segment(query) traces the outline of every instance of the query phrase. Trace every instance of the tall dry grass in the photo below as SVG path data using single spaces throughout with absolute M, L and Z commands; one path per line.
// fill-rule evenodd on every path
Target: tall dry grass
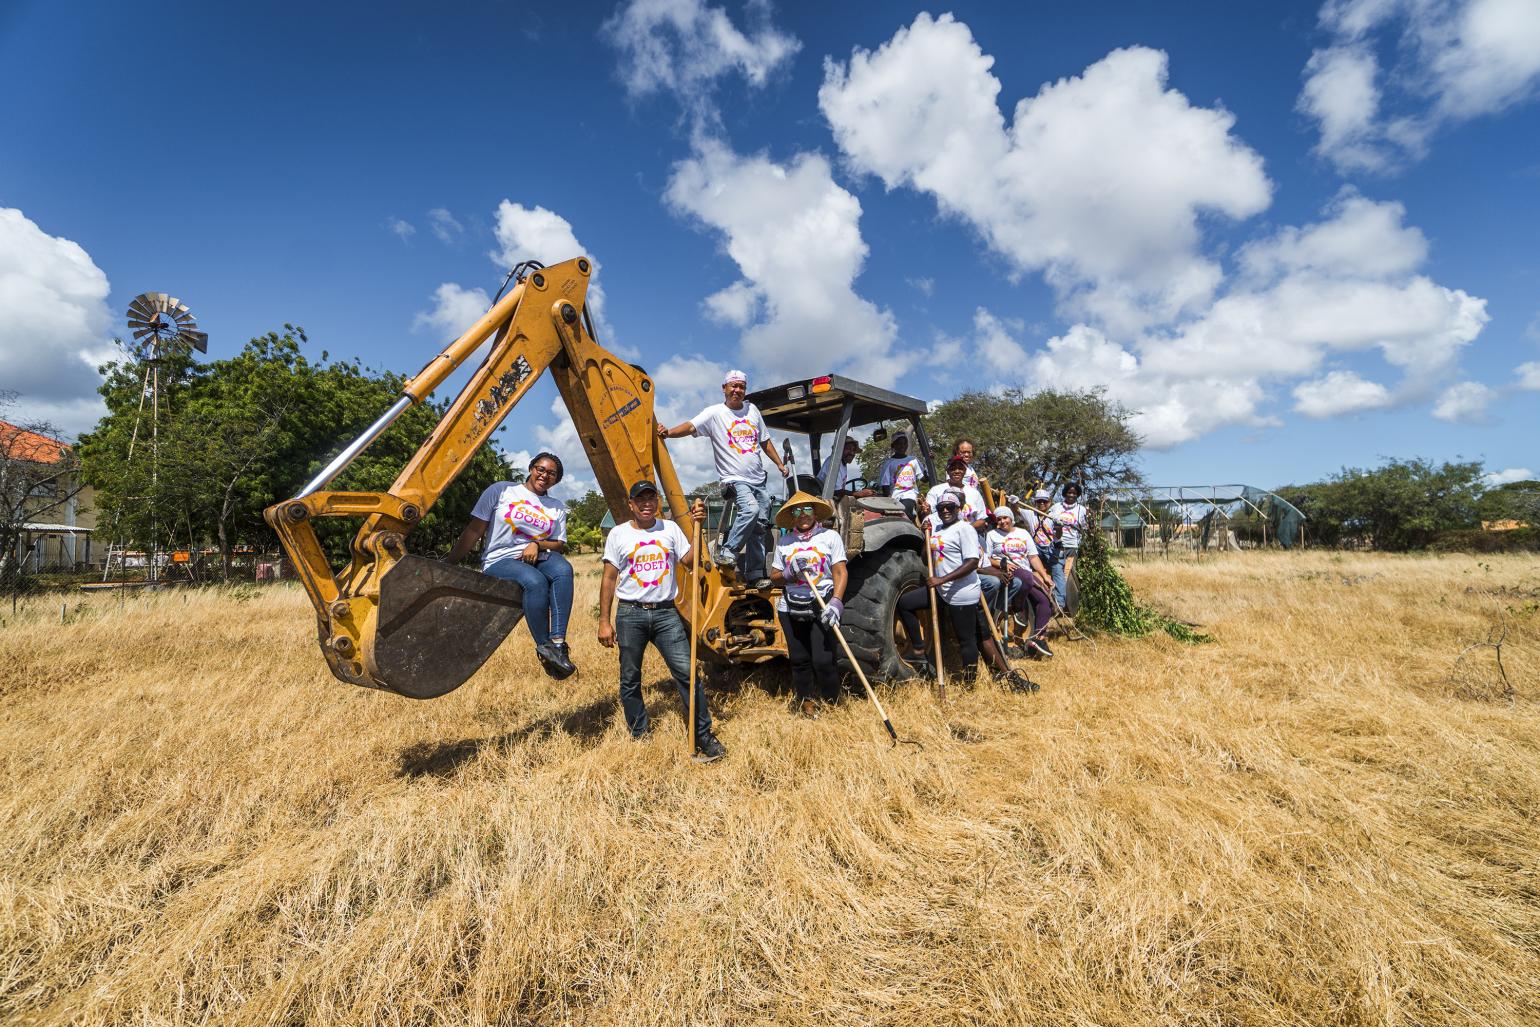
M 635 745 L 618 722 L 614 654 L 592 642 L 593 568 L 582 571 L 573 649 L 582 675 L 560 684 L 537 672 L 522 628 L 471 684 L 428 704 L 340 685 L 324 673 L 303 596 L 283 587 L 247 599 L 181 594 L 82 601 L 61 627 L 57 602 L 35 604 L 0 628 L 0 866 L 0 1018 L 19 1023 L 491 1024 L 516 1023 L 1526 1024 L 1540 1021 L 1540 654 L 1540 561 L 1530 558 L 1406 558 L 1306 553 L 1128 565 L 1135 591 L 1216 634 L 1217 644 L 1189 648 L 1163 638 L 1060 645 L 1035 698 L 981 686 L 941 708 L 923 688 L 903 688 L 890 700 L 894 723 L 925 746 L 890 749 L 864 702 L 812 724 L 787 717 L 770 672 L 713 699 L 730 758 L 705 769 L 688 762 L 675 698 L 657 661 L 648 664 L 658 735 Z M 1459 652 L 1501 618 L 1510 625 L 1502 659 L 1518 697 L 1504 699 L 1491 649 Z

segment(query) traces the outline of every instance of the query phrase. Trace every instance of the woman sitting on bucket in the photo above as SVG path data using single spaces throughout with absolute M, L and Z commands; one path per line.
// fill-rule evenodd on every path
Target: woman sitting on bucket
M 516 582 L 522 589 L 525 619 L 535 644 L 535 653 L 547 675 L 562 680 L 578 669 L 571 663 L 565 632 L 573 601 L 573 571 L 565 556 L 567 507 L 547 492 L 563 479 L 563 465 L 555 453 L 541 452 L 529 462 L 526 482 L 500 481 L 488 487 L 477 500 L 468 523 L 445 559 L 455 564 L 484 540 L 481 573 Z
M 793 712 L 809 719 L 818 719 L 819 702 L 832 704 L 838 701 L 840 683 L 834 660 L 838 644 L 833 634 L 843 613 L 842 597 L 847 583 L 847 556 L 840 534 L 822 526 L 821 522 L 834 516 L 832 507 L 824 499 L 799 491 L 785 502 L 774 521 L 784 531 L 777 544 L 771 570 L 772 583 L 784 589 L 776 608 L 791 664 L 796 696 Z M 826 606 L 821 613 L 811 589 L 816 587 Z

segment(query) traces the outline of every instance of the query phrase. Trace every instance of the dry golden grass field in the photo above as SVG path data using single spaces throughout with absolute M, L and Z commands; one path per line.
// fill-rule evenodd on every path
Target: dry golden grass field
M 1044 691 L 1024 698 L 985 683 L 942 706 L 919 686 L 891 695 L 893 722 L 925 746 L 890 749 L 867 703 L 853 702 L 815 724 L 788 717 L 776 670 L 712 697 L 729 759 L 705 768 L 688 761 L 677 703 L 654 656 L 648 694 L 661 732 L 634 745 L 617 718 L 615 655 L 593 641 L 594 564 L 583 563 L 573 642 L 581 676 L 560 684 L 538 672 L 522 626 L 476 679 L 428 704 L 340 684 L 324 671 L 305 598 L 295 589 L 74 600 L 62 627 L 58 599 L 36 601 L 0 626 L 0 1020 L 13 1023 L 146 1024 L 1535 1024 L 1540 1005 L 1540 559 L 1350 556 L 1310 552 L 1126 565 L 1135 592 L 1216 635 L 1216 644 L 1184 647 L 1166 638 L 1057 645 L 1058 659 L 1029 667 Z M 1506 623 L 1502 662 L 1516 695 L 1506 697 L 1492 649 L 1461 650 Z

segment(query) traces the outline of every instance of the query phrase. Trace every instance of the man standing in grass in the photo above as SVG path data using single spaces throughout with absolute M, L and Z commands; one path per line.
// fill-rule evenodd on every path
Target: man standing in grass
M 767 488 L 767 475 L 760 457 L 761 451 L 768 456 L 785 478 L 790 472 L 776 451 L 758 407 L 746 401 L 746 374 L 740 370 L 729 371 L 722 382 L 724 402 L 706 407 L 692 419 L 668 429 L 659 424 L 658 434 L 663 440 L 688 435 L 705 436 L 711 439 L 716 470 L 723 487 L 733 495 L 734 517 L 722 547 L 712 555 L 717 563 L 736 572 L 741 580 L 759 589 L 770 585 L 765 566 L 765 548 L 770 500 Z
M 653 644 L 664 659 L 687 710 L 690 696 L 690 633 L 674 602 L 678 594 L 677 570 L 680 566 L 694 568 L 694 554 L 686 534 L 673 521 L 658 519 L 659 493 L 653 481 L 641 480 L 632 485 L 627 496 L 632 519 L 611 529 L 605 545 L 599 607 L 598 642 L 607 648 L 619 646 L 621 703 L 631 737 L 641 739 L 649 730 L 648 714 L 642 695 L 642 664 L 647 643 Z M 696 758 L 705 763 L 721 758 L 727 751 L 714 734 L 702 683 L 696 682 Z M 690 513 L 697 523 L 705 520 L 704 504 L 697 503 Z M 612 624 L 611 607 L 618 596 L 619 607 Z

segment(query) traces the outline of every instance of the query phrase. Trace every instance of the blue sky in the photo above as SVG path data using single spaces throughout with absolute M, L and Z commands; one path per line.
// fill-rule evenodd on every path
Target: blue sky
M 80 432 L 97 414 L 92 371 L 137 292 L 171 291 L 192 305 L 217 357 L 288 321 L 306 327 L 314 350 L 411 373 L 475 314 L 513 258 L 565 259 L 579 245 L 598 261 L 605 337 L 657 375 L 665 417 L 684 419 L 714 396 L 722 369 L 743 365 L 756 383 L 839 369 L 933 400 L 973 387 L 1101 386 L 1136 411 L 1154 483 L 1292 483 L 1389 456 L 1482 457 L 1493 471 L 1540 470 L 1540 104 L 1540 9 L 1530 0 L 1344 0 L 1312 5 L 782 4 L 654 0 L 569 5 L 559 15 L 507 3 L 326 5 L 12 3 L 0 11 L 0 386 L 23 393 L 18 410 Z M 547 384 L 511 415 L 508 449 L 576 448 Z M 684 446 L 685 475 L 704 476 L 705 454 Z

